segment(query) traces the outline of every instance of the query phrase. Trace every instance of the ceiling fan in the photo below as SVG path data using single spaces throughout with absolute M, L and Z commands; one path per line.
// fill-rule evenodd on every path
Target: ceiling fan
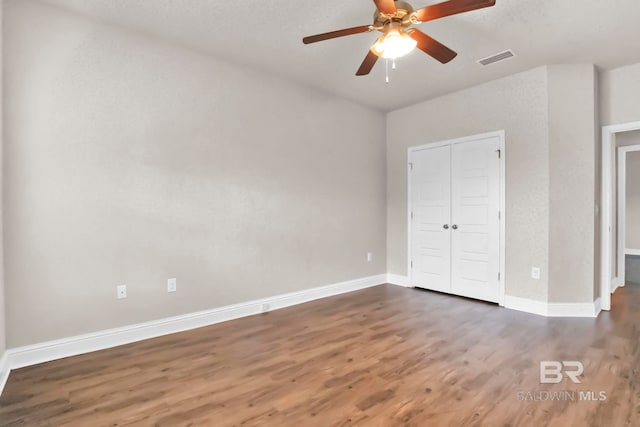
M 369 74 L 379 57 L 394 59 L 402 56 L 408 53 L 416 47 L 445 65 L 458 54 L 442 44 L 416 28 L 411 28 L 412 25 L 495 5 L 496 0 L 451 0 L 429 6 L 416 10 L 407 2 L 399 0 L 373 0 L 377 9 L 374 14 L 374 21 L 372 25 L 359 26 L 315 35 L 303 38 L 303 43 L 308 44 L 330 39 L 377 30 L 383 33 L 370 49 L 355 75 L 360 76 Z

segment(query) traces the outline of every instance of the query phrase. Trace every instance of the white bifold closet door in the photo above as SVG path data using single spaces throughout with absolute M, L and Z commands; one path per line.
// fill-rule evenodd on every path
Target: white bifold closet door
M 449 233 L 449 228 L 451 213 L 451 201 L 450 146 L 418 151 L 413 154 L 411 175 L 412 183 L 412 273 L 413 285 L 443 292 L 449 292 L 451 287 L 451 243 Z
M 412 282 L 414 286 L 494 302 L 499 301 L 500 217 L 500 160 L 499 155 L 500 141 L 497 136 L 476 141 L 455 144 L 412 152 L 411 189 Z

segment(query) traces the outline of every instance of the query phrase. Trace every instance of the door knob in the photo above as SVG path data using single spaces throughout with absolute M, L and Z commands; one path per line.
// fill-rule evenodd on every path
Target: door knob
M 456 230 L 457 228 L 458 230 L 458 226 L 454 224 L 453 226 L 452 224 L 452 229 Z
M 444 224 L 443 227 L 445 229 L 449 229 L 449 225 L 448 224 Z

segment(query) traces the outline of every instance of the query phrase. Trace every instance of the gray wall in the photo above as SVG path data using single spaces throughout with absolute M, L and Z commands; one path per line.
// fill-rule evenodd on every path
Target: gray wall
M 597 116 L 596 96 L 597 76 L 593 65 L 559 65 L 539 68 L 392 112 L 387 117 L 387 256 L 389 273 L 407 274 L 406 183 L 406 159 L 408 147 L 501 129 L 506 131 L 506 295 L 552 302 L 590 302 L 594 301 L 596 242 L 595 198 L 598 190 L 596 186 Z M 532 266 L 541 267 L 541 280 L 533 280 L 530 275 Z
M 153 39 L 29 1 L 11 1 L 6 6 L 6 57 L 5 224 L 8 345 L 13 347 L 200 310 L 385 272 L 385 117 L 381 113 Z M 116 301 L 115 287 L 127 283 L 129 298 Z M 166 293 L 166 279 L 178 277 L 178 293 Z M 374 262 L 366 262 L 366 252 L 374 253 Z
M 588 222 L 599 223 L 592 210 L 599 150 L 587 126 L 597 127 L 598 104 L 602 125 L 640 120 L 640 64 L 602 72 L 597 86 L 591 66 L 553 66 L 534 69 L 389 113 L 384 114 L 152 38 L 109 26 L 29 0 L 7 1 L 4 56 L 9 59 L 3 79 L 6 124 L 0 181 L 5 203 L 0 204 L 0 224 L 5 230 L 0 260 L 0 353 L 4 348 L 5 314 L 8 345 L 17 346 L 179 314 L 380 273 L 407 274 L 406 209 L 406 157 L 407 147 L 505 128 L 507 135 L 507 271 L 507 295 L 553 302 L 587 302 L 593 281 L 590 254 L 597 256 Z M 128 284 L 129 299 L 115 300 L 115 285 Z M 563 167 L 564 155 L 582 149 L 572 168 Z M 166 278 L 178 277 L 178 293 L 166 294 Z M 542 267 L 541 281 L 530 279 L 531 266 Z M 374 252 L 374 263 L 366 263 L 366 252 Z M 3 302 L 2 286 L 10 305 Z
M 556 65 L 548 67 L 549 125 L 549 172 L 550 176 L 549 207 L 549 302 L 592 302 L 594 293 L 595 223 L 596 167 L 595 161 L 596 145 L 595 129 L 596 109 L 594 93 L 596 74 L 593 65 Z
M 607 125 L 618 124 L 637 121 L 640 121 L 640 98 L 637 93 L 640 93 L 640 63 L 631 65 L 608 71 L 601 72 L 600 79 L 600 109 L 601 125 Z
M 503 129 L 506 131 L 506 291 L 508 295 L 547 301 L 549 214 L 549 176 L 547 67 L 541 67 L 392 112 L 387 115 L 387 256 L 389 273 L 407 275 L 407 147 Z M 530 279 L 531 266 L 541 267 L 541 280 Z
M 3 191 L 4 161 L 3 157 L 4 147 L 4 134 L 3 129 L 4 105 L 3 86 L 3 56 L 4 52 L 3 41 L 3 9 L 1 1 L 0 4 L 0 99 L 3 99 L 0 103 L 0 359 L 6 349 L 6 332 L 5 309 L 5 295 L 4 272 L 4 249 L 3 226 L 3 208 L 4 204 Z

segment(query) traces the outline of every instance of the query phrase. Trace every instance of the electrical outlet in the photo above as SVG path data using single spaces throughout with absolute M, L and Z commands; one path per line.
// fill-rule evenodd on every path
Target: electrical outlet
M 368 262 L 372 262 L 373 258 L 373 254 L 370 252 L 368 252 L 367 255 L 367 260 Z
M 531 272 L 531 277 L 536 280 L 539 280 L 540 278 L 540 273 L 541 275 L 540 268 L 538 267 L 532 267 Z
M 169 278 L 167 282 L 167 292 L 176 292 L 177 288 L 177 279 L 175 278 Z
M 127 289 L 126 285 L 120 285 L 118 286 L 117 287 L 117 299 L 120 299 L 127 298 Z

